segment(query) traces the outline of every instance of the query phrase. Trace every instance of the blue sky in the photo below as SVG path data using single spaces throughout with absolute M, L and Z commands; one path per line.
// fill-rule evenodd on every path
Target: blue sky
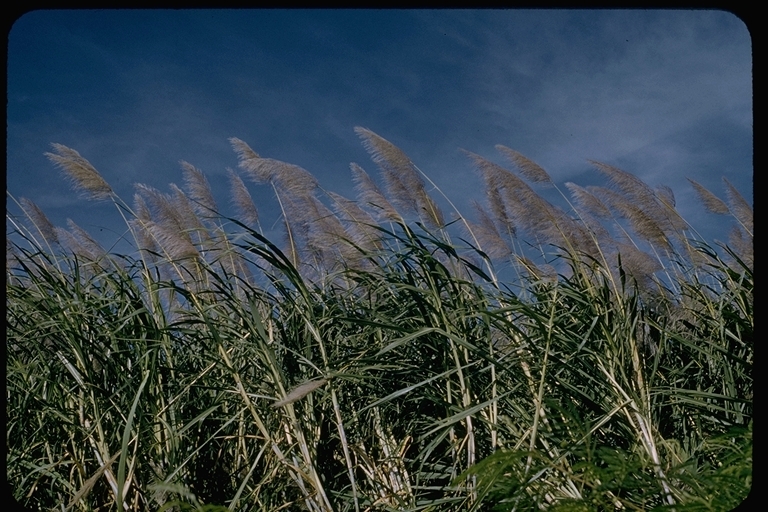
M 144 183 L 167 192 L 169 183 L 183 183 L 179 160 L 185 160 L 205 172 L 225 213 L 230 213 L 226 168 L 238 167 L 228 137 L 240 137 L 261 155 L 299 165 L 315 175 L 323 188 L 354 198 L 349 162 L 357 162 L 373 176 L 378 172 L 352 129 L 365 126 L 399 146 L 470 217 L 470 199 L 483 200 L 482 185 L 460 147 L 505 165 L 494 145 L 503 143 L 542 165 L 557 183 L 604 184 L 586 159 L 602 161 L 635 174 L 653 186 L 664 184 L 675 190 L 679 212 L 709 239 L 727 240 L 728 220 L 703 211 L 685 177 L 694 179 L 724 199 L 723 176 L 752 202 L 752 62 L 750 34 L 738 17 L 724 11 L 648 10 L 74 10 L 28 12 L 13 25 L 8 41 L 7 186 L 12 196 L 34 200 L 56 225 L 64 226 L 69 217 L 107 244 L 124 225 L 111 204 L 89 202 L 78 197 L 44 155 L 53 141 L 75 149 L 93 164 L 121 197 L 131 203 L 134 182 Z M 269 188 L 248 184 L 267 227 L 278 216 Z

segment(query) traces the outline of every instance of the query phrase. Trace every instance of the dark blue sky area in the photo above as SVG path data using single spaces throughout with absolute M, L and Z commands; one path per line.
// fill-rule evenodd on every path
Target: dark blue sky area
M 691 177 L 724 198 L 723 175 L 752 201 L 752 65 L 750 36 L 744 24 L 732 14 L 718 11 L 370 10 L 176 10 L 32 11 L 18 20 L 9 34 L 8 75 L 8 191 L 35 201 L 58 226 L 69 217 L 88 230 L 105 233 L 123 226 L 112 205 L 82 201 L 44 156 L 53 141 L 74 148 L 92 163 L 121 197 L 130 202 L 136 181 L 167 191 L 169 182 L 182 183 L 179 160 L 186 160 L 207 174 L 225 214 L 228 206 L 226 167 L 237 168 L 237 158 L 226 139 L 238 136 L 260 154 L 302 166 L 316 176 L 324 189 L 354 197 L 348 163 L 357 162 L 373 176 L 377 171 L 352 128 L 363 125 L 396 144 L 469 216 L 469 200 L 483 198 L 481 184 L 459 147 L 504 164 L 494 145 L 503 143 L 541 164 L 560 185 L 569 180 L 582 185 L 604 183 L 585 160 L 592 159 L 618 166 L 655 185 L 667 184 L 676 192 L 679 211 L 706 236 L 726 240 L 728 221 L 704 212 L 685 177 Z M 249 185 L 263 218 L 275 220 L 277 215 L 270 188 Z

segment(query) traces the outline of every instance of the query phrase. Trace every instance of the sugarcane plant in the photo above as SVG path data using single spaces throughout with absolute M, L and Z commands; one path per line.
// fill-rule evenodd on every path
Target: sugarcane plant
M 7 470 L 15 500 L 40 510 L 300 510 L 319 511 L 430 510 L 729 510 L 749 493 L 752 478 L 753 208 L 727 180 L 725 200 L 690 180 L 705 210 L 735 220 L 728 243 L 709 243 L 677 212 L 671 188 L 653 188 L 625 170 L 591 161 L 605 186 L 557 185 L 544 168 L 508 147 L 496 146 L 508 167 L 469 151 L 462 151 L 485 185 L 485 203 L 474 202 L 475 215 L 466 218 L 400 148 L 366 128 L 355 129 L 379 170 L 379 182 L 355 162 L 350 167 L 357 194 L 354 200 L 326 190 L 302 167 L 261 156 L 240 139 L 231 139 L 240 172 L 228 170 L 234 214 L 222 214 L 204 172 L 182 161 L 183 184 L 165 192 L 137 183 L 131 203 L 120 198 L 90 162 L 71 148 L 54 143 L 48 157 L 87 199 L 111 202 L 124 222 L 131 251 L 108 250 L 72 220 L 56 227 L 33 201 L 8 194 L 6 258 Z M 284 238 L 268 238 L 247 184 L 271 188 Z

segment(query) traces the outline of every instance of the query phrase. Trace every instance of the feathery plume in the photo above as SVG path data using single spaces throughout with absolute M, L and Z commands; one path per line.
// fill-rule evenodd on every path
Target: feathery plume
M 673 190 L 668 186 L 664 185 L 660 185 L 656 187 L 655 193 L 658 199 L 666 205 L 669 209 L 674 209 L 676 205 L 676 202 Z
M 19 202 L 27 217 L 42 236 L 49 244 L 53 245 L 58 244 L 58 239 L 56 230 L 53 225 L 41 209 L 32 201 L 22 197 Z
M 195 210 L 195 205 L 184 192 L 176 185 L 171 182 L 170 186 L 174 193 L 173 202 L 175 209 L 176 217 L 183 228 L 185 236 L 192 241 L 192 233 L 196 234 L 197 241 L 204 247 L 209 245 L 211 239 L 208 232 Z
M 636 279 L 639 284 L 643 285 L 647 284 L 647 280 L 652 278 L 654 273 L 664 268 L 658 260 L 658 259 L 630 244 L 620 244 L 619 249 L 623 268 Z
M 586 189 L 568 181 L 565 185 L 571 193 L 574 202 L 579 209 L 576 213 L 582 224 L 574 223 L 577 228 L 570 238 L 575 241 L 574 246 L 593 257 L 600 260 L 604 258 L 601 247 L 605 245 L 609 245 L 614 242 L 609 232 L 598 219 L 612 217 L 609 207 L 597 197 Z
M 694 188 L 706 210 L 712 213 L 719 214 L 728 214 L 730 211 L 727 205 L 710 191 L 695 181 L 689 178 L 687 178 Z
M 203 224 L 200 220 L 195 212 L 194 204 L 179 186 L 174 183 L 169 184 L 173 195 L 169 197 L 174 210 L 174 218 L 182 228 L 184 230 L 192 230 L 203 229 Z M 162 222 L 163 218 L 158 218 L 158 222 Z
M 284 399 L 276 402 L 271 405 L 272 408 L 279 408 L 297 401 L 303 398 L 315 390 L 327 383 L 327 379 L 321 378 L 323 379 L 311 380 L 303 383 L 296 387 L 287 394 Z
M 542 213 L 531 220 L 527 221 L 538 238 L 543 241 L 560 248 L 575 256 L 585 254 L 595 256 L 599 255 L 599 249 L 596 245 L 593 235 L 581 224 L 577 222 L 568 215 L 559 207 L 553 205 L 542 198 L 539 198 L 541 205 L 537 207 Z
M 176 261 L 188 258 L 195 258 L 199 257 L 199 253 L 192 243 L 178 232 L 155 222 L 149 222 L 146 227 L 158 246 L 172 261 Z
M 419 208 L 413 191 L 408 187 L 397 173 L 391 170 L 385 169 L 380 172 L 388 194 L 393 203 L 403 211 L 409 213 L 418 213 Z
M 523 176 L 532 182 L 537 183 L 553 184 L 551 177 L 544 169 L 534 162 L 518 152 L 499 144 L 494 147 L 511 162 L 517 166 Z
M 134 237 L 138 245 L 137 249 L 151 255 L 154 261 L 154 253 L 159 253 L 159 248 L 155 240 L 149 230 L 149 225 L 153 222 L 149 220 L 144 221 L 136 220 L 130 220 L 129 224 Z
M 327 195 L 333 200 L 335 209 L 341 220 L 349 223 L 353 225 L 362 224 L 375 225 L 376 223 L 375 219 L 367 212 L 358 206 L 357 203 L 345 197 L 331 191 L 326 191 Z
M 624 218 L 627 216 L 625 213 L 627 205 L 631 204 L 629 200 L 623 195 L 615 191 L 605 187 L 597 186 L 589 186 L 584 187 L 585 191 L 593 196 L 612 212 L 609 217 L 613 216 L 620 218 Z
M 394 173 L 400 176 L 405 186 L 410 190 L 415 190 L 419 188 L 423 188 L 423 183 L 416 170 L 414 165 L 404 152 L 390 142 L 370 130 L 360 127 L 355 127 L 355 131 L 362 140 L 364 148 L 370 154 L 373 161 L 381 168 Z
M 232 203 L 238 210 L 241 217 L 244 222 L 249 225 L 257 225 L 259 218 L 258 211 L 252 199 L 251 195 L 247 189 L 242 179 L 233 170 L 228 168 L 227 170 L 231 187 Z
M 744 264 L 750 269 L 754 269 L 754 257 L 753 238 L 750 234 L 745 234 L 743 229 L 738 226 L 734 226 L 729 235 L 729 246 Z
M 296 165 L 280 162 L 282 165 L 278 168 L 277 179 L 279 186 L 284 190 L 292 194 L 299 195 L 310 195 L 314 193 L 319 186 L 317 179 L 310 173 L 301 167 Z
M 584 189 L 612 211 L 612 216 L 616 218 L 629 219 L 639 208 L 628 198 L 624 195 L 609 188 L 597 186 L 588 186 Z
M 609 218 L 612 216 L 610 211 L 604 203 L 594 195 L 584 188 L 571 182 L 567 182 L 565 185 L 571 193 L 574 201 L 579 207 L 596 216 L 602 218 Z
M 348 223 L 356 234 L 354 238 L 354 242 L 365 250 L 375 250 L 381 247 L 379 231 L 374 227 L 377 223 L 370 214 L 358 206 L 355 202 L 340 195 L 329 191 L 327 193 L 334 203 L 334 208 L 340 220 Z
M 360 201 L 375 208 L 378 218 L 400 223 L 404 222 L 403 218 L 384 196 L 370 177 L 360 166 L 355 163 L 351 163 L 350 167 L 355 185 Z
M 111 196 L 113 192 L 111 188 L 94 167 L 76 151 L 61 144 L 53 143 L 51 145 L 55 153 L 45 153 L 49 160 L 60 167 L 71 183 L 74 189 L 82 191 L 87 198 L 98 200 L 105 199 Z
M 621 281 L 621 276 L 619 272 L 619 260 L 621 263 L 621 268 L 626 276 L 629 280 L 630 288 L 634 288 L 633 281 L 637 286 L 637 290 L 641 292 L 649 290 L 655 282 L 654 273 L 663 268 L 661 264 L 654 257 L 630 244 L 619 243 L 616 251 L 611 254 L 609 267 L 612 280 L 617 283 Z
M 639 207 L 651 212 L 658 207 L 656 195 L 650 187 L 644 182 L 632 174 L 612 166 L 596 161 L 588 160 L 597 170 L 608 178 L 611 184 L 618 188 L 623 194 Z
M 310 228 L 310 233 L 313 237 L 320 247 L 329 248 L 337 245 L 351 239 L 349 234 L 336 216 L 324 205 L 315 197 L 309 196 L 306 200 L 305 220 Z
M 664 231 L 655 220 L 642 209 L 631 205 L 627 210 L 627 217 L 631 224 L 634 231 L 651 244 L 671 250 L 671 245 Z
M 97 260 L 107 255 L 106 251 L 102 248 L 100 244 L 93 239 L 88 232 L 83 229 L 70 219 L 67 219 L 67 224 L 71 233 L 79 243 L 85 250 L 87 255 L 93 260 Z
M 516 238 L 516 228 L 514 223 L 507 212 L 497 184 L 487 183 L 486 188 L 486 196 L 491 212 L 494 216 L 498 224 L 503 227 L 504 232 L 511 238 Z
M 632 215 L 637 216 L 637 212 L 642 212 L 643 216 L 652 220 L 655 225 L 665 236 L 672 236 L 679 237 L 680 231 L 686 228 L 687 224 L 672 207 L 668 207 L 664 199 L 665 192 L 657 192 L 652 189 L 643 181 L 632 174 L 612 166 L 591 160 L 589 162 L 602 174 L 608 177 L 610 183 L 620 191 L 628 202 L 632 205 Z M 673 203 L 675 196 L 671 196 Z M 646 228 L 651 227 L 646 224 Z
M 302 262 L 300 248 L 306 245 L 306 241 L 308 236 L 309 226 L 305 218 L 305 209 L 303 205 L 309 196 L 293 196 L 289 194 L 281 194 L 277 190 L 276 193 L 283 215 L 282 215 L 285 226 L 286 247 L 283 251 L 295 268 L 298 270 Z
M 730 208 L 730 210 L 736 218 L 744 227 L 751 236 L 753 232 L 753 209 L 744 198 L 728 180 L 724 176 L 722 179 L 726 186 L 726 195 Z
M 681 230 L 686 228 L 687 224 L 680 216 L 673 207 L 667 207 L 663 198 L 665 193 L 654 192 L 647 184 L 635 176 L 627 172 L 609 165 L 594 161 L 590 161 L 600 172 L 608 177 L 611 183 L 617 187 L 632 204 L 633 215 L 637 216 L 637 212 L 641 211 L 644 217 L 651 219 L 656 226 L 665 236 L 679 236 Z M 674 203 L 674 197 L 669 189 L 669 194 L 665 194 L 671 197 L 671 202 Z M 645 226 L 650 228 L 650 224 Z
M 423 194 L 421 198 L 420 212 L 420 216 L 423 222 L 428 226 L 432 228 L 442 228 L 445 224 L 444 217 L 440 208 L 428 194 L 423 189 Z
M 94 260 L 94 256 L 88 252 L 78 241 L 72 233 L 61 227 L 56 227 L 55 230 L 57 239 L 60 246 L 79 256 L 83 257 L 88 260 Z
M 405 153 L 393 144 L 370 130 L 360 127 L 355 127 L 355 131 L 363 141 L 363 145 L 380 169 L 391 199 L 405 211 L 418 214 L 423 222 L 432 227 L 439 228 L 444 225 L 444 218 L 440 209 L 431 197 L 427 194 L 423 181 L 417 168 Z
M 147 222 L 151 220 L 151 215 L 150 210 L 145 200 L 140 194 L 136 193 L 134 196 L 134 205 L 133 210 L 137 218 L 142 221 Z
M 240 139 L 234 137 L 229 139 L 232 146 L 238 156 L 239 166 L 257 184 L 272 183 L 279 186 L 285 190 L 300 188 L 307 189 L 298 193 L 312 192 L 318 184 L 312 175 L 300 167 L 277 160 L 261 157 Z
M 148 200 L 152 213 L 152 221 L 147 226 L 150 235 L 154 237 L 157 244 L 161 250 L 165 250 L 169 254 L 191 254 L 186 245 L 194 247 L 190 235 L 190 230 L 200 229 L 202 225 L 197 217 L 183 192 L 171 183 L 171 187 L 176 191 L 176 197 L 164 194 L 150 186 L 142 184 L 134 184 L 135 188 Z M 171 251 L 164 246 L 167 242 L 173 247 Z M 157 227 L 162 227 L 163 234 Z M 198 249 L 194 249 L 196 256 Z
M 477 239 L 482 245 L 481 249 L 492 259 L 499 259 L 508 256 L 512 251 L 505 242 L 488 213 L 484 210 L 480 204 L 473 200 L 472 205 L 477 213 L 479 218 L 479 224 L 470 223 L 472 229 Z
M 268 158 L 255 158 L 242 161 L 239 165 L 256 184 L 271 183 L 285 192 L 299 196 L 313 194 L 319 185 L 315 177 L 299 166 Z
M 237 138 L 233 137 L 228 139 L 233 148 L 237 155 L 240 162 L 247 160 L 259 158 L 259 155 L 254 151 L 243 141 Z
M 269 159 L 263 159 L 259 157 L 254 158 L 241 159 L 238 165 L 254 183 L 259 184 L 271 183 L 274 179 L 276 174 L 276 161 Z
M 511 221 L 517 226 L 524 228 L 530 233 L 536 236 L 544 235 L 548 242 L 560 245 L 563 238 L 562 227 L 557 222 L 567 220 L 565 216 L 539 195 L 526 183 L 512 172 L 476 154 L 465 151 L 486 183 L 487 190 L 497 190 L 503 201 L 503 208 L 498 207 L 494 208 L 504 212 L 507 218 L 497 218 L 500 224 Z
M 313 270 L 318 271 L 322 268 L 330 271 L 334 269 L 338 263 L 350 262 L 359 259 L 360 255 L 349 243 L 352 238 L 337 217 L 314 196 L 290 196 L 284 199 L 284 209 L 286 217 L 290 224 L 297 247 L 302 248 L 307 254 L 312 256 L 315 264 Z
M 183 170 L 183 174 L 187 193 L 192 200 L 196 203 L 194 206 L 199 215 L 205 216 L 217 211 L 217 207 L 208 181 L 205 176 L 201 171 L 185 161 L 179 161 Z
M 102 269 L 106 268 L 103 259 L 106 254 L 106 252 L 69 218 L 67 224 L 70 226 L 70 231 L 57 227 L 56 231 L 61 246 L 67 249 L 73 254 L 81 258 L 83 262 L 93 263 Z M 81 266 L 81 272 L 86 272 L 85 268 Z M 85 233 L 85 237 L 81 236 Z
M 658 185 L 655 191 L 658 202 L 663 205 L 666 218 L 672 228 L 673 234 L 679 239 L 685 241 L 685 237 L 683 231 L 688 228 L 688 224 L 677 211 L 675 208 L 676 204 L 674 193 L 670 187 L 665 185 Z
M 178 224 L 182 226 L 183 230 L 200 231 L 205 231 L 205 227 L 195 211 L 194 204 L 181 188 L 174 183 L 170 183 L 170 187 L 174 194 L 171 200 L 174 207 L 174 217 L 178 222 Z
M 422 185 L 419 179 L 414 180 L 412 165 L 409 158 L 396 146 L 371 131 L 361 127 L 355 127 L 355 131 L 362 141 L 364 147 L 379 168 L 390 196 L 390 199 L 408 212 L 417 212 L 416 201 L 412 190 Z M 410 179 L 411 183 L 406 183 L 405 179 Z
M 598 197 L 616 212 L 618 217 L 627 219 L 635 233 L 636 233 L 651 244 L 671 250 L 671 245 L 665 231 L 660 224 L 657 219 L 647 213 L 646 209 L 639 206 L 626 196 L 602 187 L 591 186 L 586 189 Z
M 138 183 L 134 185 L 135 189 L 145 198 L 152 214 L 151 217 L 156 223 L 160 223 L 171 227 L 171 229 L 180 232 L 184 231 L 185 227 L 186 221 L 179 212 L 173 198 L 148 185 Z
M 574 246 L 586 253 L 602 260 L 600 246 L 613 243 L 610 233 L 597 218 L 610 218 L 612 215 L 608 206 L 597 197 L 584 188 L 569 182 L 565 185 L 570 191 L 575 203 L 580 209 L 576 212 L 579 222 L 569 218 L 567 222 L 575 229 L 571 234 L 571 239 L 575 241 Z
M 150 209 L 144 199 L 140 194 L 136 193 L 134 196 L 134 201 L 133 210 L 137 218 L 129 222 L 133 235 L 138 245 L 138 249 L 150 253 L 157 252 L 158 248 L 156 243 L 147 228 L 148 223 L 152 222 Z

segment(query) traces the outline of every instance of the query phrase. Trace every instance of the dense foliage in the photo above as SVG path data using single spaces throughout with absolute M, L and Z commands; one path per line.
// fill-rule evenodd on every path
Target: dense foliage
M 727 181 L 727 203 L 693 181 L 705 208 L 737 220 L 729 245 L 707 245 L 676 212 L 671 189 L 653 189 L 625 171 L 594 162 L 610 185 L 584 188 L 569 183 L 568 212 L 552 204 L 532 188 L 554 185 L 545 170 L 513 150 L 499 146 L 517 172 L 468 153 L 487 186 L 487 207 L 478 205 L 475 223 L 457 213 L 447 222 L 417 167 L 397 148 L 369 130 L 356 129 L 381 171 L 384 191 L 356 163 L 351 166 L 359 194 L 357 202 L 320 189 L 315 179 L 300 167 L 261 157 L 240 140 L 232 139 L 244 176 L 274 188 L 287 238 L 281 249 L 262 234 L 256 209 L 239 174 L 230 173 L 233 201 L 241 213 L 231 218 L 220 215 L 203 173 L 184 162 L 185 186 L 166 194 L 140 184 L 130 208 L 78 152 L 57 144 L 49 157 L 90 198 L 114 202 L 133 238 L 134 254 L 108 254 L 79 226 L 54 227 L 31 200 L 10 200 L 24 215 L 7 214 L 7 475 L 17 501 L 42 510 L 569 510 L 729 510 L 750 492 L 752 470 L 752 209 Z

